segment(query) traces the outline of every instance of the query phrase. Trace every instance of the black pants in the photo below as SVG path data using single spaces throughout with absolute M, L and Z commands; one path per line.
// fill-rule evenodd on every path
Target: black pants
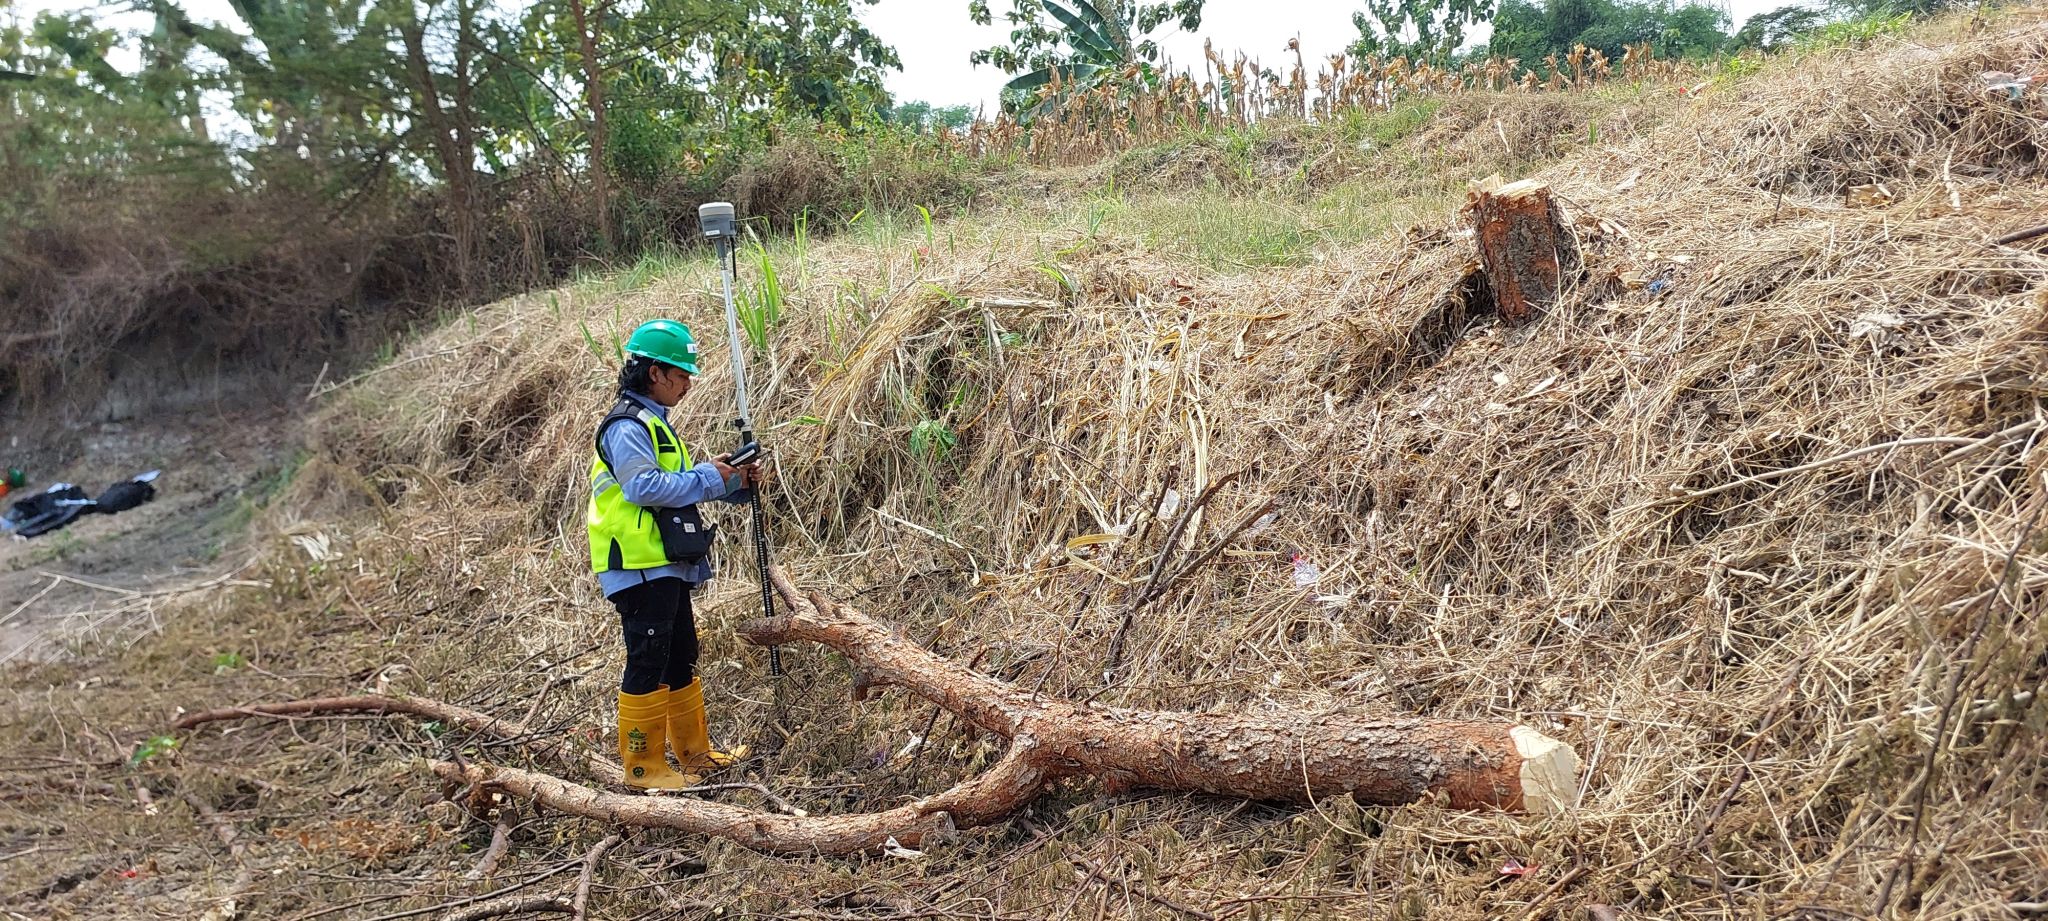
M 699 654 L 699 643 L 690 598 L 692 585 L 681 578 L 660 578 L 627 588 L 609 597 L 620 613 L 627 658 L 620 689 L 627 694 L 649 694 L 664 685 L 675 689 L 691 684 Z

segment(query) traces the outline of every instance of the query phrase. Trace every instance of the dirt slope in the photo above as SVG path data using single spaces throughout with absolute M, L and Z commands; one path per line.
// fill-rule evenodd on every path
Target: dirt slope
M 157 500 L 117 516 L 86 515 L 62 531 L 32 539 L 0 540 L 0 661 L 62 656 L 75 640 L 138 642 L 153 629 L 152 615 L 178 589 L 208 584 L 248 561 L 253 551 L 240 547 L 243 527 L 283 478 L 286 466 L 303 441 L 302 428 L 288 411 L 266 406 L 227 412 L 189 410 L 146 414 L 115 422 L 26 416 L 13 422 L 7 463 L 32 471 L 34 483 L 1 501 L 11 503 L 60 482 L 74 482 L 94 496 L 114 482 L 151 469 L 161 470 Z

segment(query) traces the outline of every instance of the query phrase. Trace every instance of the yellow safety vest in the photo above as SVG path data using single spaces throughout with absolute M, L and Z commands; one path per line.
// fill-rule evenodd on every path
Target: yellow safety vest
M 593 572 L 658 568 L 670 563 L 655 521 L 655 511 L 627 502 L 619 483 L 602 454 L 602 439 L 611 424 L 624 419 L 636 419 L 648 429 L 660 470 L 674 473 L 693 466 L 690 453 L 663 417 L 629 398 L 621 398 L 598 428 L 598 444 L 590 469 L 590 497 L 586 518 Z

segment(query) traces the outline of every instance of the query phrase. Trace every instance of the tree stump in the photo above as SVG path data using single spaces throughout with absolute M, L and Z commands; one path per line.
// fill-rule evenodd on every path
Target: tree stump
M 1581 266 L 1575 238 L 1567 227 L 1547 185 L 1531 179 L 1502 185 L 1498 176 L 1471 185 L 1465 210 L 1471 214 L 1480 261 L 1494 297 L 1497 312 L 1509 323 L 1521 323 L 1555 304 L 1562 289 Z

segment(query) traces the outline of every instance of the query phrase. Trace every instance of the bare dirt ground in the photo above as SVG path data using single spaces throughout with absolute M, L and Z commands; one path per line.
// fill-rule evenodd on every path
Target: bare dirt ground
M 162 469 L 155 501 L 118 515 L 83 515 L 66 529 L 29 539 L 0 536 L 0 665 L 23 658 L 47 659 L 64 655 L 80 638 L 138 643 L 159 630 L 156 605 L 175 596 L 229 583 L 248 556 L 237 556 L 237 543 L 253 511 L 288 474 L 299 443 L 298 421 L 290 409 L 271 404 L 254 407 L 196 407 L 165 414 L 139 414 L 120 422 L 50 419 L 8 420 L 0 439 L 0 465 L 26 468 L 31 483 L 1 500 L 9 504 L 58 482 L 73 482 L 95 496 L 113 483 L 151 469 Z

